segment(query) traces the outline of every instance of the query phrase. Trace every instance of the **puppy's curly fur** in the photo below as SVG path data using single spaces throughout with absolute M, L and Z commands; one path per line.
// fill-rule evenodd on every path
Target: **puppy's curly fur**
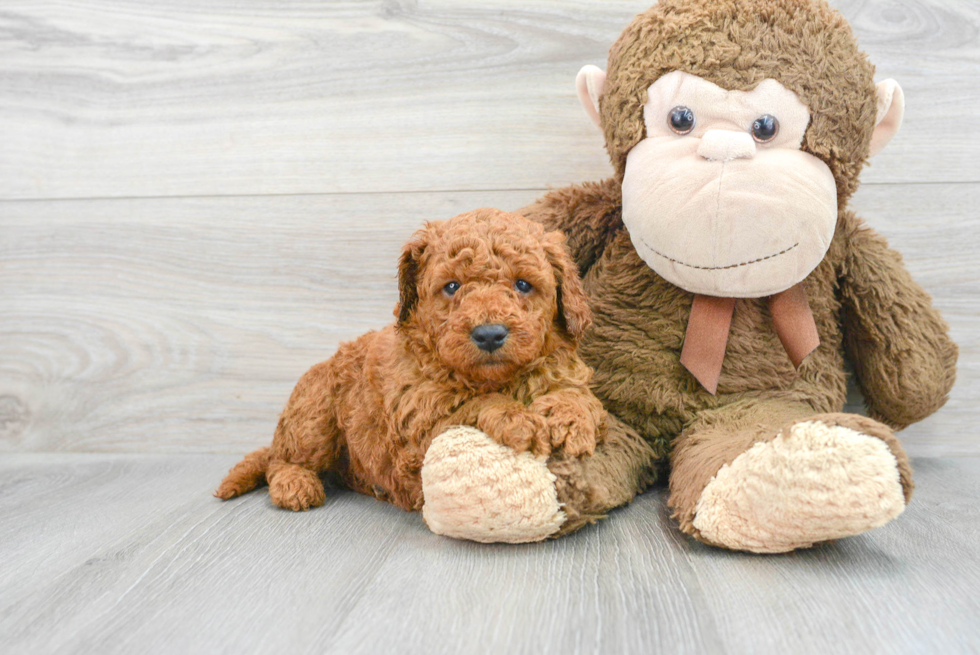
M 563 248 L 563 237 L 517 215 L 482 208 L 444 222 L 429 223 L 404 247 L 399 266 L 400 301 L 395 310 L 396 324 L 341 345 L 334 357 L 313 367 L 300 379 L 279 421 L 271 447 L 258 449 L 232 468 L 214 495 L 227 500 L 268 481 L 272 500 L 281 507 L 301 511 L 324 503 L 325 495 L 319 473 L 337 471 L 350 488 L 388 501 L 406 510 L 420 510 L 423 502 L 420 472 L 427 449 L 433 438 L 450 425 L 472 425 L 512 449 L 546 457 L 556 447 L 573 456 L 591 454 L 605 431 L 605 411 L 588 387 L 592 372 L 576 354 L 575 347 L 592 320 L 575 266 Z M 477 346 L 472 330 L 485 325 L 506 326 L 508 335 L 502 346 L 489 352 Z

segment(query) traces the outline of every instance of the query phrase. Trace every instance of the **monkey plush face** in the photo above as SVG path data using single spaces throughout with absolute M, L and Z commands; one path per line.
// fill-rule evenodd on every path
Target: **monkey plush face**
M 648 100 L 643 109 L 646 137 L 628 153 L 623 181 L 623 219 L 639 256 L 664 279 L 689 291 L 712 296 L 759 297 L 783 291 L 804 279 L 823 258 L 833 237 L 837 216 L 837 197 L 834 177 L 825 162 L 799 149 L 811 115 L 798 97 L 774 79 L 763 80 L 752 92 L 728 91 L 699 77 L 676 70 L 659 78 L 648 90 Z
M 609 75 L 592 65 L 582 69 L 577 80 L 578 93 L 588 114 L 605 133 L 607 149 L 622 185 L 623 219 L 637 252 L 648 265 L 669 282 L 697 294 L 726 297 L 761 297 L 779 293 L 802 281 L 822 260 L 833 237 L 837 216 L 858 184 L 858 175 L 867 158 L 879 152 L 900 127 L 904 105 L 901 90 L 893 80 L 873 84 L 874 68 L 860 51 L 844 19 L 823 0 L 663 0 L 636 18 L 610 50 Z

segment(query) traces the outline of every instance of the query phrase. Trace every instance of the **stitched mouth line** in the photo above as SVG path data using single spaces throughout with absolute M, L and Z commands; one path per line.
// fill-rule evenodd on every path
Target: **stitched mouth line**
M 740 263 L 724 266 L 717 266 L 713 267 L 692 265 L 670 257 L 651 247 L 646 241 L 641 238 L 641 242 L 651 251 L 661 257 L 673 263 L 694 269 L 703 270 L 724 270 L 736 268 L 768 260 L 779 256 L 791 251 L 800 245 L 798 242 L 787 248 L 779 252 L 763 257 Z

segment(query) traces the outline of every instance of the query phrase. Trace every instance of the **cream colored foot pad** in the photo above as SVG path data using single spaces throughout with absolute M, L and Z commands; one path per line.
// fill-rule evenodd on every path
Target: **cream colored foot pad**
M 823 541 L 854 535 L 882 525 L 902 512 L 905 505 L 896 459 L 883 441 L 848 428 L 811 421 L 792 425 L 789 435 L 781 434 L 771 441 L 757 444 L 722 468 L 709 483 L 699 499 L 693 524 L 708 541 L 734 549 L 765 553 L 784 552 Z
M 556 532 L 566 519 L 557 500 L 554 477 L 545 464 L 528 453 L 517 454 L 512 450 L 495 442 L 483 432 L 470 427 L 452 427 L 436 437 L 427 452 L 422 471 L 424 503 L 422 511 L 424 520 L 434 533 L 456 538 L 484 542 L 501 542 L 518 543 L 539 541 Z

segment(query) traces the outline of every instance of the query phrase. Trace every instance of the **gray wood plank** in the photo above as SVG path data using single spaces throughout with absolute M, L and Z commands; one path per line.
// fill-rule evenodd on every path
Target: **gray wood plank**
M 331 637 L 328 653 L 368 655 L 381 652 L 454 653 L 726 653 L 726 647 L 712 615 L 705 611 L 704 589 L 696 582 L 696 574 L 671 535 L 674 526 L 642 515 L 641 506 L 664 504 L 662 490 L 645 495 L 631 507 L 614 512 L 612 520 L 558 541 L 519 546 L 460 543 L 431 547 L 427 534 L 398 544 L 337 634 L 321 631 L 321 638 Z M 376 633 L 379 617 L 397 617 L 399 628 Z
M 610 171 L 599 134 L 585 118 L 574 95 L 574 76 L 584 63 L 604 64 L 608 48 L 634 14 L 648 7 L 649 0 L 607 2 L 500 0 L 490 2 L 358 0 L 340 3 L 310 3 L 299 0 L 163 0 L 154 3 L 96 0 L 56 2 L 6 2 L 0 14 L 0 198 L 117 197 L 534 188 L 605 177 Z M 980 8 L 970 0 L 925 0 L 897 3 L 886 0 L 837 0 L 882 77 L 896 77 L 905 87 L 908 106 L 905 129 L 865 175 L 867 183 L 980 181 L 975 153 L 980 136 L 974 108 L 980 104 Z
M 173 522 L 185 513 L 187 505 L 202 497 L 202 481 L 215 476 L 216 464 L 234 465 L 236 458 L 230 455 L 207 458 L 184 456 L 136 457 L 124 454 L 89 457 L 72 454 L 8 454 L 0 458 L 3 481 L 0 485 L 0 531 L 4 566 L 0 568 L 0 611 L 4 611 L 36 591 L 40 585 L 56 581 L 68 571 L 79 568 L 95 571 L 114 566 L 126 554 L 106 555 L 107 549 L 121 548 L 120 540 L 143 532 L 157 530 L 162 516 Z
M 481 205 L 515 209 L 539 195 L 539 191 L 435 193 L 0 203 L 0 449 L 153 452 L 243 452 L 268 441 L 277 416 L 296 380 L 308 367 L 332 354 L 338 343 L 389 323 L 396 299 L 395 264 L 401 243 L 425 220 L 445 218 Z M 979 454 L 980 445 L 975 435 L 975 408 L 980 400 L 980 344 L 976 300 L 980 295 L 980 273 L 975 254 L 980 241 L 980 184 L 923 185 L 865 186 L 855 200 L 856 208 L 906 255 L 908 265 L 944 312 L 961 347 L 960 378 L 948 407 L 902 436 L 912 453 L 936 455 Z
M 664 489 L 653 490 L 597 525 L 557 541 L 525 546 L 483 545 L 450 540 L 428 533 L 420 518 L 364 496 L 334 489 L 324 507 L 298 515 L 272 508 L 263 490 L 223 504 L 207 495 L 230 463 L 228 456 L 130 456 L 87 454 L 33 455 L 6 455 L 0 462 L 6 480 L 20 480 L 0 497 L 0 554 L 5 564 L 0 590 L 0 638 L 7 653 L 323 652 L 340 653 L 582 652 L 651 653 L 971 653 L 980 647 L 976 586 L 980 581 L 980 513 L 974 501 L 980 491 L 980 458 L 915 460 L 917 495 L 904 515 L 881 529 L 850 539 L 785 556 L 753 556 L 705 547 L 680 535 L 667 515 Z M 40 487 L 47 496 L 25 504 Z
M 156 514 L 140 528 L 132 531 L 124 522 L 148 507 L 127 500 L 161 464 L 170 469 L 195 457 L 130 457 L 129 476 L 106 475 L 110 493 L 123 499 L 123 510 L 88 519 L 106 534 L 106 543 L 83 564 L 67 567 L 59 575 L 34 577 L 32 592 L 0 610 L 0 634 L 11 652 L 159 652 L 163 653 L 268 652 L 268 643 L 293 646 L 308 643 L 309 635 L 330 621 L 339 624 L 365 584 L 402 532 L 420 522 L 418 517 L 348 491 L 333 495 L 320 513 L 296 514 L 273 507 L 264 492 L 223 504 L 209 495 L 231 462 L 227 456 L 196 458 L 196 477 L 187 483 L 188 493 L 178 510 Z M 48 538 L 71 540 L 74 535 L 61 527 L 67 508 L 53 503 L 44 511 L 23 515 L 49 534 L 33 530 L 34 547 L 46 554 Z M 62 497 L 98 501 L 70 485 L 62 488 Z M 80 466 L 97 467 L 103 456 L 75 456 Z M 166 494 L 179 477 L 172 483 L 160 480 L 154 491 Z M 37 457 L 20 471 L 45 469 Z M 4 513 L 16 513 L 19 509 L 4 502 Z

